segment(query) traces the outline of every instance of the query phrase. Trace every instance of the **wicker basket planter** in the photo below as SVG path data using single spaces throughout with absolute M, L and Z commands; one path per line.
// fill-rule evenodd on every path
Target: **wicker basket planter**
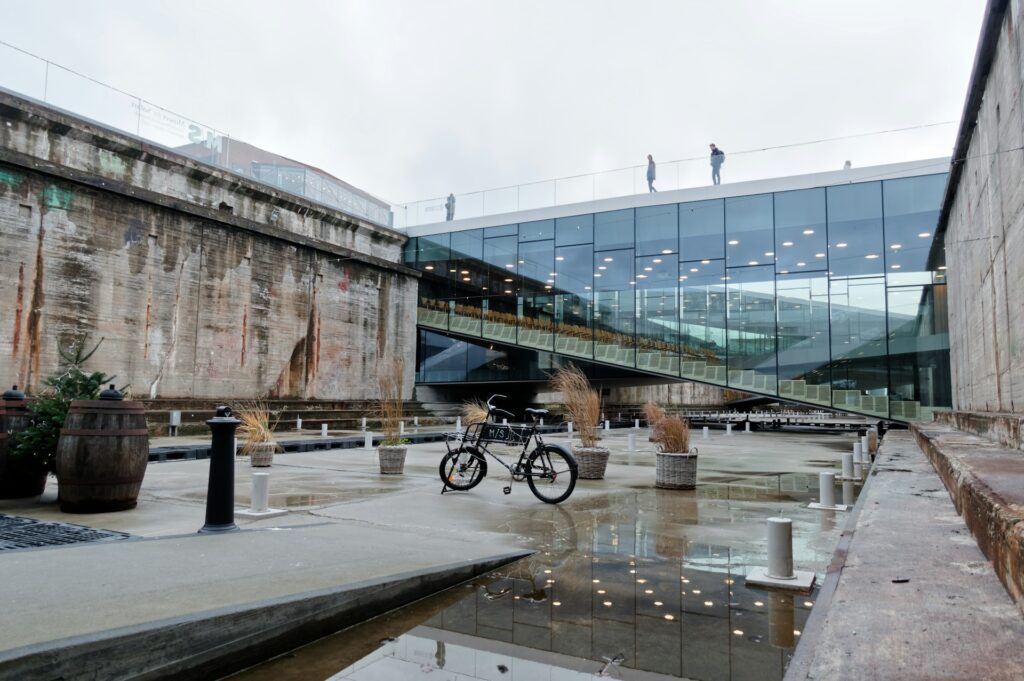
M 655 486 L 659 488 L 692 490 L 696 488 L 697 468 L 697 451 L 694 447 L 690 453 L 674 453 L 656 452 L 656 477 Z
M 378 446 L 378 450 L 381 474 L 403 474 L 407 450 L 407 446 Z
M 582 479 L 603 479 L 605 472 L 609 456 L 609 450 L 602 447 L 573 447 L 573 454 L 576 459 L 578 466 L 578 477 Z
M 250 451 L 250 463 L 252 467 L 271 467 L 273 458 L 276 448 L 276 443 L 270 442 L 255 444 Z

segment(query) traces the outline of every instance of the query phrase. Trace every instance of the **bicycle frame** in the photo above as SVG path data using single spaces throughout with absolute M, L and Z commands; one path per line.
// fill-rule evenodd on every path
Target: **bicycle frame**
M 538 424 L 535 418 L 524 436 L 522 429 L 516 432 L 517 426 L 492 423 L 491 419 L 499 411 L 513 416 L 509 412 L 495 407 L 487 401 L 488 413 L 487 422 L 468 424 L 462 436 L 462 444 L 472 446 L 480 452 L 489 456 L 505 468 L 516 481 L 522 481 L 528 453 L 544 445 L 543 439 L 537 430 Z M 493 452 L 488 449 L 487 444 L 522 444 L 522 448 L 514 464 L 510 464 Z M 505 438 L 494 436 L 502 432 L 509 434 Z M 452 451 L 450 441 L 446 441 L 447 450 Z M 534 448 L 530 448 L 530 441 L 534 442 Z M 488 438 L 488 429 L 492 436 Z

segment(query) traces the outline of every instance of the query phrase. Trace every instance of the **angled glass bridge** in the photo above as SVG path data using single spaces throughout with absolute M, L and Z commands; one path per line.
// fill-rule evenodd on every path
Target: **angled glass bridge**
M 931 418 L 931 412 L 951 405 L 944 255 L 934 235 L 949 160 L 934 160 L 647 195 L 411 228 L 405 262 L 423 272 L 418 297 L 419 347 L 416 378 L 422 383 L 529 381 L 529 353 L 581 360 L 639 376 L 701 382 L 789 401 L 900 421 Z

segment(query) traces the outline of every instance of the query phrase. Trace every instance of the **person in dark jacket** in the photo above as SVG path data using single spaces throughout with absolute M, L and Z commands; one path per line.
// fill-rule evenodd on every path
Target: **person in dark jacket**
M 721 183 L 720 174 L 720 169 L 725 159 L 725 155 L 723 151 L 717 148 L 715 144 L 711 142 L 710 147 L 710 162 L 712 169 L 712 176 L 713 184 L 717 185 Z
M 653 159 L 652 155 L 648 155 L 648 166 L 646 176 L 649 187 L 649 193 L 657 192 L 653 185 L 656 178 L 656 165 Z
M 446 212 L 446 221 L 452 221 L 454 217 L 456 199 L 453 193 L 450 193 L 446 200 L 445 204 Z

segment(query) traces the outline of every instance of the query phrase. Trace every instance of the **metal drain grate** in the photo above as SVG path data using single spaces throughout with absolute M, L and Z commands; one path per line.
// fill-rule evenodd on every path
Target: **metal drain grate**
M 126 540 L 130 535 L 124 533 L 59 522 L 45 522 L 23 517 L 0 514 L 0 551 L 5 551 L 72 544 L 86 542 Z

